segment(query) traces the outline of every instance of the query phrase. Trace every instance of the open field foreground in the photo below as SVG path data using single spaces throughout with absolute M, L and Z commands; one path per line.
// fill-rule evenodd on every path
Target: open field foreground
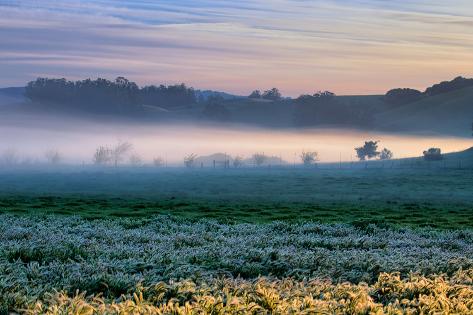
M 60 314 L 124 313 L 203 314 L 245 313 L 353 313 L 358 314 L 451 312 L 464 313 L 473 312 L 473 231 L 443 231 L 426 228 L 396 228 L 382 229 L 373 225 L 357 228 L 351 225 L 310 223 L 224 224 L 209 220 L 192 221 L 165 216 L 156 216 L 145 219 L 118 218 L 89 220 L 71 216 L 18 216 L 3 213 L 0 217 L 0 303 L 3 314 L 9 311 Z
M 369 169 L 365 170 L 280 169 L 208 170 L 164 169 L 112 169 L 55 168 L 43 170 L 3 170 L 0 174 L 0 213 L 21 214 L 47 214 L 76 215 L 90 219 L 100 219 L 106 217 L 124 217 L 145 219 L 157 215 L 166 215 L 195 220 L 202 219 L 214 219 L 224 223 L 269 223 L 275 221 L 294 222 L 344 223 L 364 226 L 370 223 L 387 226 L 431 227 L 441 229 L 473 229 L 473 174 L 472 170 L 432 169 Z

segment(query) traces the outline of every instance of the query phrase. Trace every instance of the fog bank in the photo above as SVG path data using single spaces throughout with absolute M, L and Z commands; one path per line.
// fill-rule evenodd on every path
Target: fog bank
M 0 155 L 6 152 L 14 152 L 21 160 L 38 161 L 45 161 L 45 152 L 56 149 L 61 155 L 63 163 L 91 163 L 96 148 L 100 146 L 112 146 L 119 141 L 127 141 L 134 145 L 130 154 L 139 155 L 144 163 L 150 162 L 157 157 L 163 158 L 170 164 L 182 164 L 184 156 L 194 153 L 200 156 L 219 152 L 234 156 L 249 157 L 257 152 L 280 157 L 290 163 L 299 162 L 299 155 L 303 150 L 318 151 L 321 162 L 348 161 L 356 159 L 354 148 L 363 144 L 364 140 L 380 140 L 380 149 L 386 147 L 393 151 L 395 158 L 421 156 L 423 150 L 432 147 L 439 147 L 444 152 L 461 151 L 472 146 L 472 139 L 423 135 L 401 135 L 351 130 L 320 129 L 288 130 L 261 129 L 244 126 L 216 126 L 193 124 L 173 124 L 147 125 L 116 123 L 102 123 L 60 118 L 40 119 L 36 118 L 11 118 L 0 123 Z

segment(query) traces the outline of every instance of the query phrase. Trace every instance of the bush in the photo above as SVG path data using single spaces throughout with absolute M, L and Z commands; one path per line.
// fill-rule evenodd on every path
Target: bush
M 395 105 L 402 105 L 414 102 L 419 100 L 422 99 L 423 95 L 420 91 L 412 89 L 406 88 L 400 88 L 398 89 L 394 89 L 387 92 L 384 98 L 384 99 L 388 104 Z
M 424 160 L 429 161 L 438 161 L 443 159 L 443 157 L 441 153 L 441 149 L 439 148 L 431 148 L 426 151 L 423 152 Z

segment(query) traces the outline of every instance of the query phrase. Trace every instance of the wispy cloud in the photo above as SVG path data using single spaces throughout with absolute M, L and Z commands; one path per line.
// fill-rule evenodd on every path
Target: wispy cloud
M 278 86 L 286 93 L 293 95 L 319 89 L 330 89 L 340 93 L 382 93 L 385 89 L 395 86 L 421 87 L 436 81 L 460 74 L 473 76 L 473 27 L 473 6 L 469 0 L 454 0 L 447 3 L 441 0 L 386 1 L 382 0 L 252 0 L 232 1 L 226 0 L 174 1 L 84 0 L 80 1 L 30 0 L 0 0 L 0 72 L 0 86 L 22 84 L 40 75 L 65 76 L 72 78 L 103 75 L 108 76 L 125 75 L 143 84 L 166 82 L 186 82 L 198 88 L 222 89 L 237 93 L 248 93 L 251 89 Z

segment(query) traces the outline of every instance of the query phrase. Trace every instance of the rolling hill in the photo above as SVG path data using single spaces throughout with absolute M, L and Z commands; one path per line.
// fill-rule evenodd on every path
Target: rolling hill
M 471 128 L 473 121 L 473 87 L 469 87 L 447 93 L 424 98 L 419 101 L 394 108 L 388 109 L 375 115 L 375 124 L 377 128 L 385 130 L 399 130 L 413 132 L 435 132 L 441 134 L 468 136 L 471 135 Z
M 68 115 L 81 115 L 88 119 L 92 118 L 115 117 L 112 119 L 127 119 L 158 123 L 165 121 L 203 122 L 245 124 L 249 125 L 274 128 L 298 128 L 311 127 L 350 128 L 404 133 L 445 135 L 470 137 L 473 120 L 473 87 L 454 86 L 455 90 L 445 91 L 438 88 L 463 83 L 469 83 L 468 79 L 458 78 L 438 84 L 436 89 L 437 93 L 417 92 L 423 96 L 417 101 L 404 104 L 394 104 L 387 102 L 383 95 L 367 95 L 335 96 L 328 102 L 316 103 L 317 99 L 308 104 L 303 115 L 309 117 L 309 124 L 302 124 L 295 119 L 299 106 L 295 99 L 285 98 L 275 101 L 242 97 L 216 91 L 195 91 L 198 101 L 192 104 L 145 104 L 137 104 L 116 112 L 95 113 L 87 111 L 87 106 L 80 110 L 80 106 L 37 101 L 30 101 L 25 95 L 25 87 L 0 89 L 0 109 L 3 116 L 11 112 L 34 115 L 46 115 L 58 113 Z M 101 107 L 102 102 L 97 104 L 95 108 Z M 214 99 L 210 100 L 211 95 Z

